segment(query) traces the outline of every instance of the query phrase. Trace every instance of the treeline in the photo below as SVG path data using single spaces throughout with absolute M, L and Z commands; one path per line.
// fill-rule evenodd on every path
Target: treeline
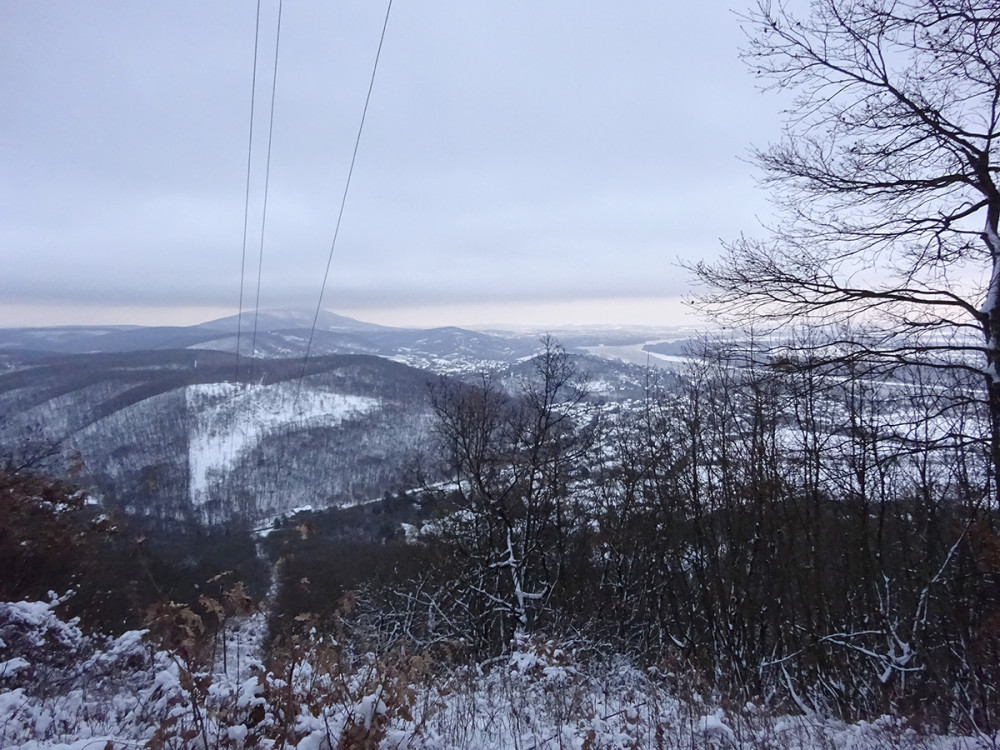
M 602 408 L 587 399 L 585 383 L 562 347 L 548 339 L 531 376 L 512 393 L 485 376 L 477 385 L 440 385 L 433 394 L 441 461 L 452 481 L 427 489 L 440 515 L 424 525 L 419 540 L 420 575 L 381 588 L 385 611 L 415 643 L 478 662 L 504 652 L 517 632 L 582 637 L 677 674 L 697 674 L 706 689 L 737 699 L 857 719 L 889 714 L 914 716 L 941 729 L 998 730 L 1000 658 L 1000 544 L 983 412 L 975 386 L 960 369 L 898 374 L 868 371 L 847 360 L 825 366 L 800 359 L 757 356 L 753 346 L 704 345 L 679 387 L 663 393 L 651 381 L 645 399 L 626 408 Z

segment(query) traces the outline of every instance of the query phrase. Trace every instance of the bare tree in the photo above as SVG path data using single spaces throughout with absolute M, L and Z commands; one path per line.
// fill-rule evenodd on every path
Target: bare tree
M 1000 175 L 997 159 L 1000 139 L 1000 5 L 994 0 L 813 0 L 808 15 L 800 16 L 782 1 L 761 0 L 745 18 L 750 39 L 743 57 L 766 87 L 794 92 L 781 142 L 753 154 L 783 218 L 764 241 L 743 237 L 728 245 L 722 261 L 695 265 L 696 274 L 707 285 L 706 306 L 726 319 L 783 322 L 793 319 L 829 324 L 851 322 L 867 336 L 843 341 L 832 335 L 817 350 L 835 343 L 837 350 L 891 365 L 906 363 L 970 370 L 985 379 L 995 478 L 1000 477 Z
M 549 602 L 565 594 L 582 511 L 576 493 L 589 449 L 595 444 L 584 380 L 566 350 L 550 337 L 544 337 L 540 353 L 532 360 L 530 373 L 505 388 L 493 375 L 483 374 L 475 385 L 444 381 L 431 391 L 436 418 L 435 430 L 446 468 L 452 479 L 444 493 L 451 511 L 442 521 L 442 537 L 450 546 L 449 596 L 462 598 L 461 607 L 484 643 L 504 648 L 516 629 L 527 629 Z M 442 596 L 430 597 L 443 616 Z

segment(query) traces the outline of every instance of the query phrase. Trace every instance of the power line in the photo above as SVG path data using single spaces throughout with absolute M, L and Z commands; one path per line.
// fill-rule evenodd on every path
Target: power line
M 257 0 L 251 94 L 246 172 L 245 198 L 243 222 L 243 231 L 240 276 L 240 286 L 237 322 L 236 353 L 234 381 L 238 386 L 240 380 L 239 376 L 240 362 L 240 351 L 242 331 L 242 321 L 246 255 L 249 219 L 249 209 L 251 182 L 251 173 L 253 142 L 253 129 L 255 106 L 256 82 L 259 42 L 261 7 L 261 0 Z
M 293 415 L 300 397 L 302 383 L 311 351 L 343 216 L 362 137 L 383 47 L 393 0 L 388 0 L 365 100 L 342 196 L 315 312 L 302 362 L 302 368 L 297 381 L 292 404 Z M 252 386 L 260 306 L 260 297 L 269 190 L 269 181 L 280 45 L 282 9 L 283 0 L 279 0 L 276 30 L 265 171 L 263 206 L 261 220 L 255 307 L 249 381 Z M 239 371 L 249 214 L 253 141 L 253 127 L 260 34 L 261 0 L 257 0 L 250 124 L 250 136 L 247 158 L 247 173 L 244 212 L 243 247 L 241 262 L 240 300 L 237 324 L 236 369 L 237 386 L 240 381 Z M 289 429 L 280 444 L 279 460 L 275 463 L 275 471 L 279 472 L 290 433 L 290 422 Z M 277 490 L 277 472 L 272 489 Z
M 234 427 L 229 435 L 228 448 L 228 458 L 231 463 L 234 459 L 235 430 L 238 425 L 238 419 L 240 411 L 239 396 L 242 391 L 240 372 L 246 265 L 247 245 L 249 226 L 249 213 L 252 178 L 252 162 L 254 139 L 254 124 L 256 109 L 256 87 L 260 42 L 261 12 L 261 0 L 257 0 L 256 9 L 253 61 L 251 83 L 251 97 L 249 117 L 247 156 L 240 275 L 240 284 L 235 353 L 234 391 L 228 398 L 232 398 Z M 228 498 L 233 484 L 227 475 L 223 480 L 223 488 Z
M 303 360 L 301 373 L 299 378 L 293 403 L 293 410 L 297 402 L 301 388 L 302 379 L 305 374 L 307 361 L 312 347 L 328 278 L 344 213 L 349 190 L 364 128 L 383 46 L 392 5 L 392 0 L 388 0 L 386 13 L 384 19 L 360 122 L 354 144 L 352 156 L 343 192 L 320 291 Z
M 272 81 L 265 169 L 264 195 L 261 221 L 260 238 L 253 332 L 251 350 L 250 381 L 253 381 L 253 365 L 256 354 L 256 343 L 260 305 L 260 296 L 266 225 L 269 190 L 269 179 L 273 137 L 273 129 L 279 57 L 283 0 L 279 0 L 275 40 L 275 50 Z
M 305 376 L 320 313 L 322 309 L 322 303 L 349 191 L 374 86 L 385 38 L 393 0 L 388 0 L 386 12 L 384 18 L 361 117 L 353 148 L 351 160 L 341 199 L 337 218 L 329 251 L 325 270 L 305 352 L 302 359 L 301 370 L 297 379 L 292 402 L 292 411 L 293 419 L 297 408 L 301 393 L 302 383 Z M 285 454 L 291 434 L 291 420 L 289 420 L 285 433 L 279 443 L 279 454 L 274 466 L 273 490 L 277 490 L 278 477 L 285 460 Z
M 234 440 L 241 414 L 248 416 L 254 400 L 252 390 L 245 392 L 245 403 L 241 406 L 239 398 L 242 392 L 240 370 L 243 324 L 246 260 L 250 220 L 250 201 L 252 182 L 252 169 L 254 145 L 254 122 L 256 118 L 256 92 L 260 54 L 261 30 L 261 0 L 257 0 L 251 90 L 251 101 L 247 157 L 239 302 L 237 321 L 235 380 L 236 392 L 232 395 L 234 431 L 230 433 L 229 448 L 229 462 L 235 461 Z M 248 383 L 252 386 L 260 296 L 261 276 L 269 183 L 270 160 L 273 134 L 273 127 L 282 6 L 279 0 L 275 46 L 267 145 L 267 157 L 265 173 L 263 212 L 262 216 L 253 332 Z M 227 496 L 231 490 L 232 482 L 227 477 L 225 485 Z

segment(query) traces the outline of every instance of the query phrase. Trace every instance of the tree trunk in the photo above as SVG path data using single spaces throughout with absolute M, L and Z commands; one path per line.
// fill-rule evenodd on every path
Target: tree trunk
M 993 486 L 994 508 L 1000 508 L 1000 236 L 997 229 L 1000 218 L 1000 195 L 988 207 L 986 223 L 982 237 L 990 252 L 993 264 L 990 282 L 983 304 L 980 310 L 985 338 L 987 364 L 985 373 L 990 426 L 990 454 L 993 470 Z M 996 193 L 995 186 L 992 192 Z

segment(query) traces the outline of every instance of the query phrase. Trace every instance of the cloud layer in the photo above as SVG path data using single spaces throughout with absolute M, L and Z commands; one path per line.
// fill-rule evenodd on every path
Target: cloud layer
M 721 239 L 754 228 L 766 205 L 740 155 L 778 134 L 777 102 L 759 95 L 736 55 L 742 37 L 736 16 L 713 4 L 532 2 L 468 3 L 459 0 L 424 0 L 394 5 L 324 301 L 331 309 L 530 304 L 593 299 L 677 297 L 689 282 L 674 262 L 713 256 Z M 277 2 L 263 0 L 246 263 L 242 246 L 254 33 L 254 4 L 243 2 L 21 2 L 8 4 L 0 34 L 0 95 L 5 103 L 0 145 L 7 162 L 0 175 L 0 251 L 3 257 L 1 324 L 18 325 L 16 309 L 50 309 L 54 323 L 74 309 L 236 307 L 243 264 L 246 299 L 255 298 Z M 286 3 L 283 7 L 260 301 L 266 306 L 317 299 L 385 10 L 381 3 L 355 0 L 344 3 Z

